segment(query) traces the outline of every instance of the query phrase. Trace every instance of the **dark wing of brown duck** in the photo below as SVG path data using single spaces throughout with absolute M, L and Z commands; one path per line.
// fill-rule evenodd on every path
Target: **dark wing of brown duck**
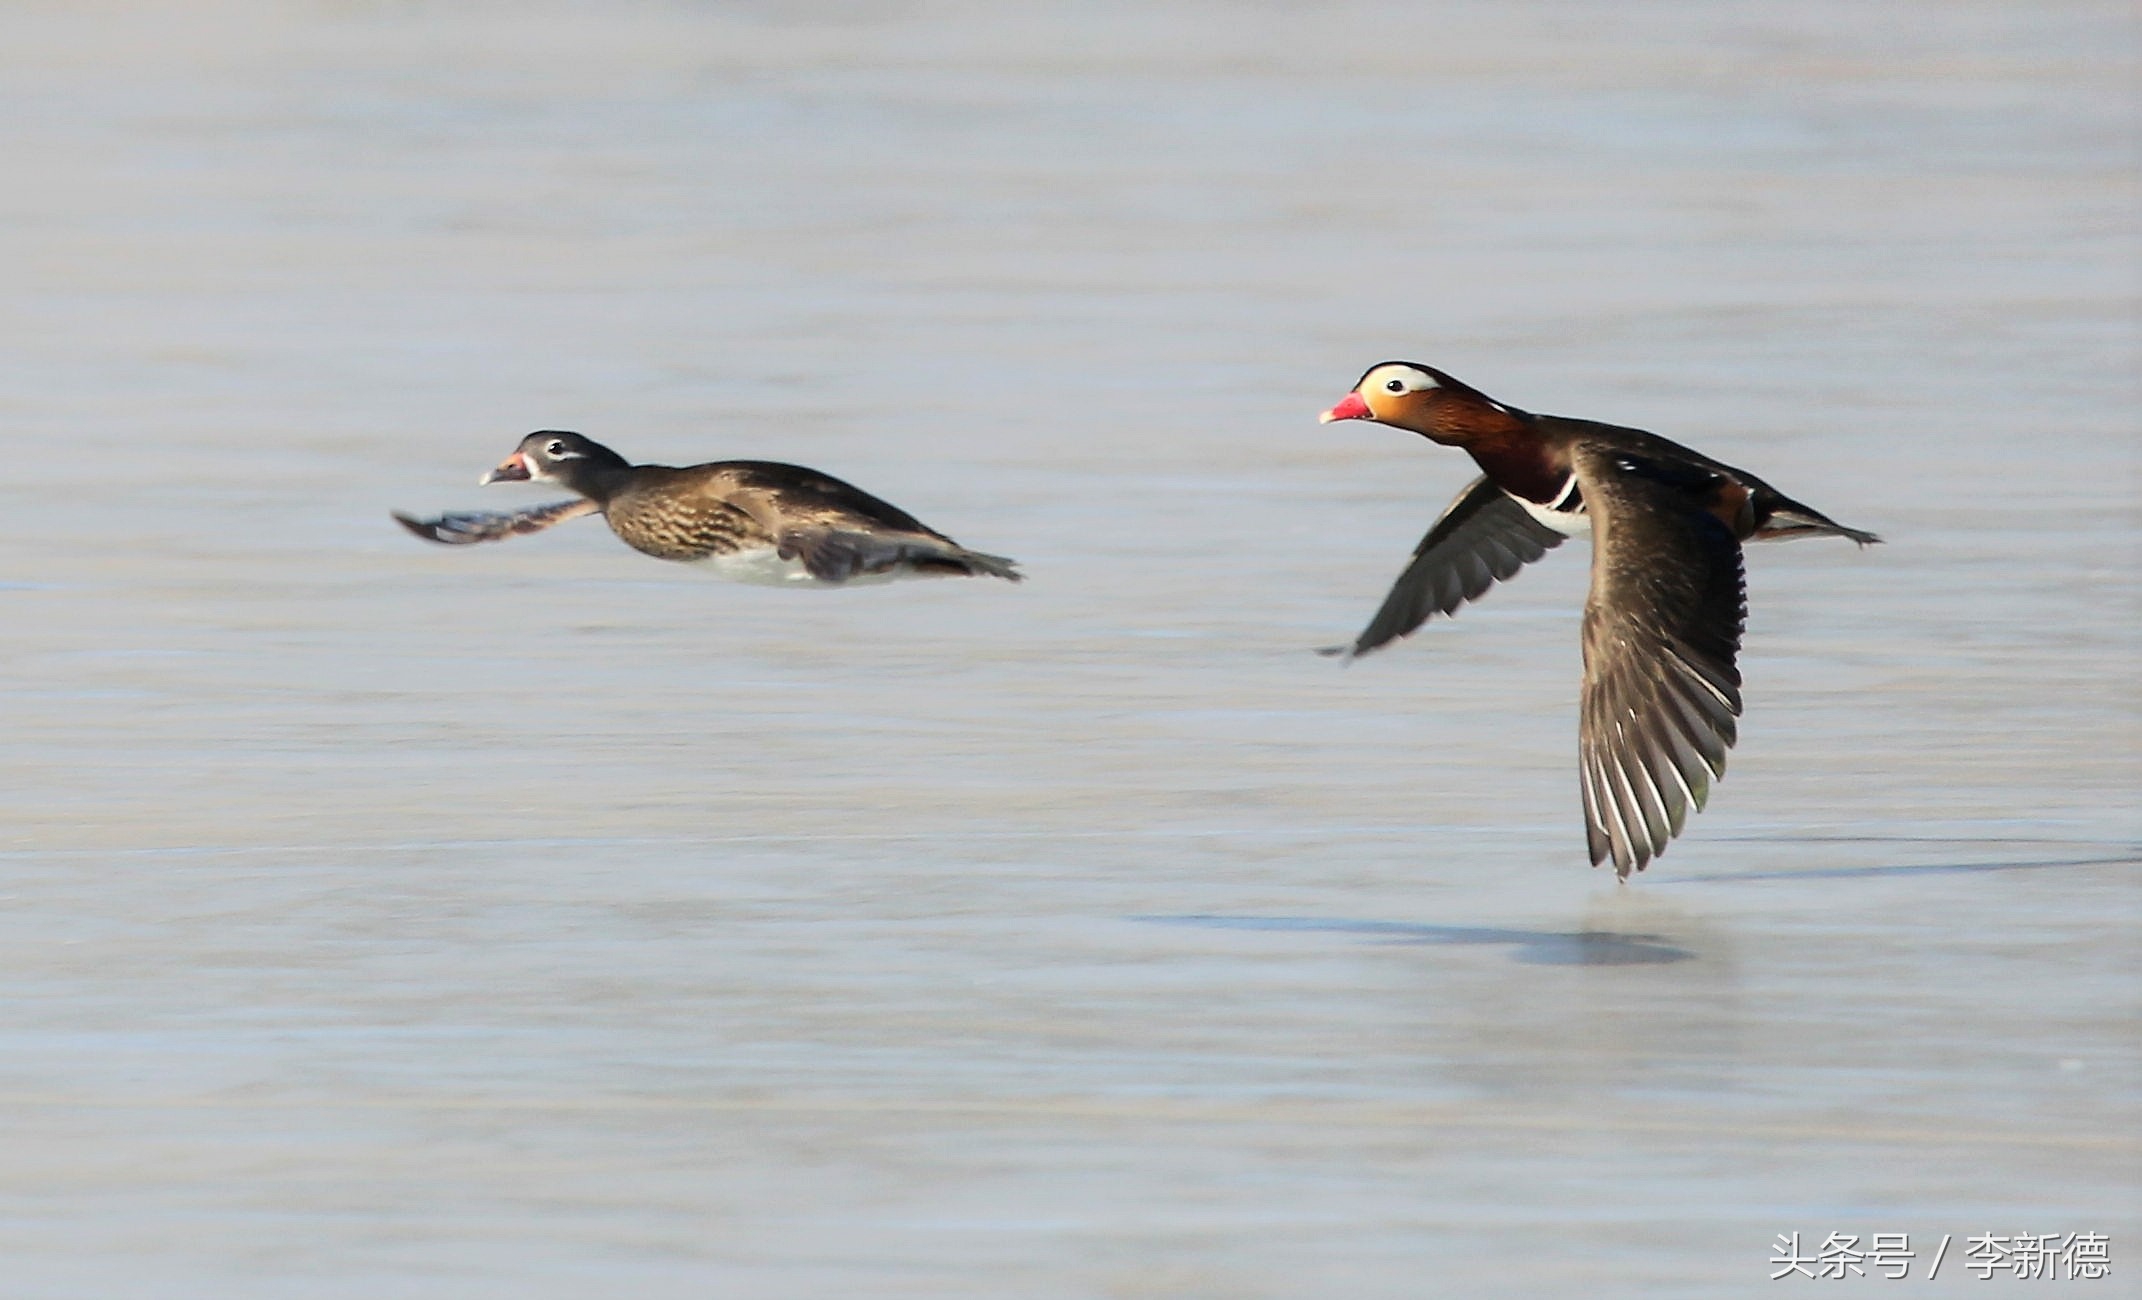
M 1691 808 L 1701 810 L 1735 740 L 1742 705 L 1736 657 L 1746 614 L 1741 551 L 1731 529 L 1707 508 L 1727 479 L 1704 466 L 1656 460 L 1606 449 L 1579 447 L 1575 463 L 1594 528 L 1593 576 L 1582 631 L 1585 672 L 1580 725 L 1580 772 L 1590 857 L 1595 865 L 1611 857 L 1619 877 L 1643 868 L 1683 827 Z
M 1561 543 L 1565 536 L 1533 518 L 1520 503 L 1482 476 L 1465 489 L 1428 531 L 1376 614 L 1351 646 L 1324 647 L 1319 653 L 1356 658 L 1415 631 L 1435 613 L 1452 614 L 1462 605 L 1483 595 L 1496 581 L 1505 580 Z
M 710 488 L 771 529 L 775 519 L 837 521 L 849 527 L 939 536 L 912 515 L 844 481 L 807 467 L 765 461 L 729 461 L 700 466 L 683 472 L 702 475 Z
M 513 512 L 454 512 L 425 521 L 396 511 L 391 516 L 410 532 L 422 538 L 443 544 L 458 545 L 497 541 L 513 536 L 538 532 L 565 521 L 599 511 L 601 506 L 591 500 L 577 498 Z
M 783 557 L 800 559 L 814 578 L 835 583 L 908 566 L 924 571 L 993 576 L 1019 582 L 1022 578 L 1010 559 L 968 550 L 896 507 L 832 476 L 800 467 L 770 462 L 729 462 L 707 467 L 710 486 L 772 535 Z
M 786 528 L 779 536 L 780 552 L 784 558 L 800 558 L 813 577 L 832 583 L 905 568 L 931 573 L 997 577 L 1016 582 L 1024 580 L 1011 559 L 970 550 L 933 533 L 890 535 L 808 525 Z

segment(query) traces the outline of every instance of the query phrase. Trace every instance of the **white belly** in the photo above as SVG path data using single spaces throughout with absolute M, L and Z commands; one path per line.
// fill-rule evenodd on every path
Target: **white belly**
M 1566 536 L 1584 536 L 1591 532 L 1591 521 L 1587 513 L 1581 509 L 1573 512 L 1559 511 L 1515 494 L 1505 494 L 1511 496 L 1535 519 L 1549 528 Z
M 783 587 L 824 588 L 879 584 L 895 580 L 906 572 L 905 566 L 888 573 L 861 575 L 840 583 L 827 582 L 812 575 L 798 558 L 783 559 L 775 547 L 761 547 L 712 557 L 692 562 L 692 566 L 720 579 L 753 585 Z

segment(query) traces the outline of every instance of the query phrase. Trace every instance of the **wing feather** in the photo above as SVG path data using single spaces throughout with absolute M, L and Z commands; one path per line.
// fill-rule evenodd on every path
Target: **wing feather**
M 598 504 L 582 497 L 511 512 L 452 512 L 427 520 L 394 511 L 392 517 L 414 535 L 440 544 L 461 545 L 504 540 L 509 537 L 539 532 L 565 521 L 599 511 Z
M 725 462 L 717 467 L 717 487 L 723 499 L 771 534 L 784 558 L 799 558 L 815 579 L 835 583 L 909 567 L 925 573 L 961 574 L 1023 580 L 1012 560 L 967 549 L 902 510 L 850 484 L 819 472 L 771 462 Z
M 1583 623 L 1585 681 L 1580 712 L 1580 765 L 1588 847 L 1595 865 L 1611 858 L 1620 877 L 1641 869 L 1682 831 L 1691 812 L 1702 809 L 1737 737 L 1741 679 L 1735 663 L 1746 614 L 1741 549 L 1730 528 L 1707 509 L 1711 484 L 1690 482 L 1688 465 L 1654 468 L 1639 456 L 1580 451 L 1575 461 L 1594 525 L 1594 580 Z
M 997 577 L 1016 582 L 1024 579 L 1010 559 L 969 550 L 935 533 L 891 534 L 864 532 L 823 525 L 790 526 L 777 537 L 781 556 L 800 559 L 814 578 L 835 583 L 909 567 L 920 571 Z
M 1498 581 L 1506 580 L 1562 542 L 1564 535 L 1533 518 L 1522 506 L 1483 475 L 1461 492 L 1418 544 L 1410 561 L 1369 623 L 1350 646 L 1326 647 L 1321 653 L 1355 658 L 1412 633 L 1438 612 L 1449 616 L 1465 603 L 1479 598 Z

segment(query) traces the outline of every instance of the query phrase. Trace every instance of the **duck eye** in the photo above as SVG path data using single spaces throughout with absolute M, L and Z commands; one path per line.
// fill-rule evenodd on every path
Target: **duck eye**
M 544 447 L 544 455 L 554 459 L 563 457 L 567 454 L 568 448 L 562 441 L 553 440 Z
M 1386 382 L 1384 386 L 1388 392 L 1395 394 L 1406 392 L 1406 385 L 1402 379 L 1392 378 Z

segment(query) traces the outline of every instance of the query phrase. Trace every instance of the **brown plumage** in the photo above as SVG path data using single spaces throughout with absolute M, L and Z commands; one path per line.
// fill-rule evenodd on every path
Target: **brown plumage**
M 441 543 L 464 544 L 535 532 L 580 515 L 601 512 L 618 538 L 655 558 L 702 565 L 731 580 L 773 585 L 829 586 L 913 576 L 962 575 L 1022 580 L 1012 560 L 966 549 L 898 508 L 833 477 L 803 467 L 763 461 L 717 462 L 685 467 L 632 464 L 606 447 L 573 432 L 533 432 L 482 482 L 537 481 L 561 483 L 580 498 L 512 513 L 457 513 L 426 521 L 396 513 L 395 518 L 416 535 Z
M 1332 650 L 1355 658 L 1414 631 L 1437 612 L 1449 614 L 1572 535 L 1589 531 L 1593 539 L 1592 583 L 1583 621 L 1584 680 L 1580 708 L 1580 785 L 1590 857 L 1595 865 L 1610 859 L 1622 879 L 1665 850 L 1723 772 L 1742 708 L 1737 656 L 1745 620 L 1742 541 L 1831 534 L 1866 545 L 1880 538 L 1836 523 L 1750 475 L 1648 432 L 1590 421 L 1532 414 L 1504 405 L 1439 371 L 1416 363 L 1390 362 L 1373 367 L 1324 420 L 1368 419 L 1467 450 L 1484 471 L 1432 527 L 1377 614 L 1351 646 Z

